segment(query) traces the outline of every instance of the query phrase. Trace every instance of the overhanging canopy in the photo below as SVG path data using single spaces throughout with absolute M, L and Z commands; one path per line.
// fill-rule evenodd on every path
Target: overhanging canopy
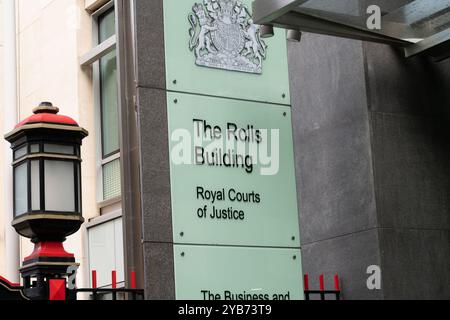
M 253 12 L 255 23 L 263 25 L 272 25 L 283 28 L 342 37 L 390 44 L 404 47 L 406 58 L 419 54 L 426 54 L 438 61 L 450 57 L 450 0 L 399 0 L 395 1 L 377 0 L 254 0 L 253 5 Z M 370 5 L 377 5 L 381 10 L 381 30 L 370 30 L 366 24 L 371 14 L 367 12 Z

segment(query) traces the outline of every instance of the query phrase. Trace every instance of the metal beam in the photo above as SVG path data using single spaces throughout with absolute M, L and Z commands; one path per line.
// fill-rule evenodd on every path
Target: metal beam
M 386 44 L 403 46 L 410 45 L 411 43 L 403 40 L 359 29 L 359 28 L 348 26 L 341 23 L 334 22 L 315 17 L 297 12 L 291 11 L 272 21 L 272 24 L 278 27 L 287 28 L 295 28 L 301 31 L 322 34 L 339 37 L 382 43 Z
M 295 8 L 308 1 L 309 0 L 255 0 L 253 3 L 253 14 L 254 20 L 256 24 L 271 24 L 271 21 L 287 13 L 291 10 Z
M 408 41 L 406 39 L 419 38 L 422 36 L 417 31 L 410 26 L 402 23 L 383 21 L 382 26 L 382 30 L 371 30 L 367 29 L 366 21 L 367 17 L 363 15 L 358 16 L 350 15 L 351 14 L 334 13 L 324 10 L 313 9 L 298 7 L 291 10 L 293 11 L 320 19 L 325 21 L 323 22 L 335 22 L 361 31 L 368 34 L 376 34 L 385 37 L 389 37 L 395 39 Z
M 405 56 L 408 58 L 420 54 L 437 46 L 446 42 L 450 41 L 450 29 L 446 29 L 446 30 L 440 32 L 415 44 L 406 47 L 405 50 Z

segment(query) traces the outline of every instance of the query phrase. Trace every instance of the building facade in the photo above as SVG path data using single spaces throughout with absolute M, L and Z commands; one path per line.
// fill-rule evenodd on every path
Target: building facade
M 85 142 L 82 149 L 83 210 L 86 223 L 79 232 L 66 241 L 67 250 L 74 253 L 80 264 L 78 275 L 78 287 L 90 287 L 90 270 L 98 270 L 99 286 L 111 285 L 111 270 L 117 270 L 119 284 L 123 284 L 124 280 L 121 214 L 120 154 L 118 129 L 116 69 L 116 62 L 114 51 L 103 59 L 95 62 L 95 66 L 84 67 L 80 65 L 80 58 L 115 33 L 115 19 L 113 6 L 104 12 L 92 14 L 105 5 L 106 1 L 15 1 L 16 19 L 17 91 L 17 108 L 2 105 L 2 110 L 13 109 L 17 120 L 27 118 L 39 101 L 50 100 L 61 108 L 61 113 L 71 116 L 90 132 L 90 141 Z M 1 260 L 0 273 L 7 274 L 6 267 L 11 248 L 4 240 L 5 230 L 11 226 L 2 214 Z M 16 267 L 34 249 L 29 239 L 19 239 L 19 261 L 16 261 Z M 6 161 L 1 163 L 6 170 L 12 169 Z M 2 126 L 2 133 L 13 129 Z M 4 153 L 1 160 L 9 159 L 9 155 Z M 9 273 L 8 276 L 18 279 L 18 272 L 15 277 Z M 97 255 L 96 251 L 101 251 L 102 255 Z M 1 188 L 7 188 L 3 182 Z M 43 97 L 54 97 L 49 99 Z
M 261 73 L 256 69 L 239 72 L 201 65 L 201 53 L 209 52 L 207 29 L 195 29 L 195 5 L 202 1 L 160 0 L 156 1 L 136 0 L 17 0 L 15 8 L 16 60 L 17 106 L 5 105 L 3 97 L 1 108 L 15 114 L 18 121 L 28 116 L 39 102 L 49 100 L 90 132 L 82 147 L 83 214 L 86 222 L 78 233 L 67 240 L 66 247 L 81 264 L 78 274 L 78 287 L 91 287 L 91 270 L 98 270 L 98 286 L 111 286 L 111 270 L 117 270 L 119 285 L 129 285 L 131 271 L 136 271 L 139 286 L 144 288 L 147 299 L 202 298 L 200 291 L 190 280 L 212 286 L 201 290 L 214 295 L 224 291 L 224 284 L 216 281 L 241 282 L 251 279 L 269 278 L 274 282 L 271 294 L 283 293 L 293 299 L 302 289 L 302 272 L 315 279 L 324 273 L 327 287 L 332 287 L 333 275 L 340 274 L 343 299 L 448 299 L 450 295 L 450 147 L 448 143 L 450 66 L 449 61 L 433 62 L 422 56 L 406 59 L 397 48 L 385 45 L 307 33 L 300 42 L 286 42 L 284 32 L 277 31 L 274 38 L 265 40 L 268 55 L 260 60 Z M 246 125 L 257 123 L 280 129 L 285 143 L 280 159 L 286 159 L 278 180 L 249 179 L 245 172 L 207 171 L 207 175 L 220 179 L 235 177 L 235 183 L 246 192 L 262 190 L 262 199 L 282 205 L 268 209 L 268 215 L 241 230 L 239 224 L 205 225 L 186 220 L 178 213 L 191 205 L 188 194 L 193 192 L 191 182 L 198 177 L 173 166 L 173 134 L 177 126 L 200 116 Z M 14 278 L 7 266 L 14 259 L 17 266 L 33 249 L 28 239 L 17 239 L 19 260 L 12 250 L 8 218 L 4 213 L 0 218 L 0 273 Z M 368 284 L 373 269 L 381 271 L 381 287 L 371 288 Z M 8 185 L 0 180 L 3 212 L 8 210 Z M 6 173 L 10 168 L 8 149 L 3 147 L 0 156 L 0 164 Z M 204 34 L 206 41 L 199 40 L 189 49 L 190 29 Z M 3 116 L 8 112 L 1 112 L 0 129 L 5 133 L 11 130 Z M 268 203 L 244 207 L 263 213 Z M 230 284 L 229 295 L 244 291 L 238 284 Z M 246 15 L 241 22 L 249 33 L 251 24 Z M 273 118 L 276 113 L 291 121 L 278 123 Z M 229 113 L 204 111 L 215 105 Z M 7 59 L 1 59 L 0 72 L 5 74 Z M 257 65 L 258 51 L 249 46 Z M 10 48 L 0 45 L 0 58 Z M 0 0 L 0 11 L 4 10 L 6 0 Z M 226 270 L 243 274 L 237 278 Z M 289 256 L 289 262 L 281 262 L 285 254 Z M 249 11 L 252 2 L 243 1 Z M 205 45 L 196 55 L 199 43 Z M 282 214 L 295 211 L 295 217 Z

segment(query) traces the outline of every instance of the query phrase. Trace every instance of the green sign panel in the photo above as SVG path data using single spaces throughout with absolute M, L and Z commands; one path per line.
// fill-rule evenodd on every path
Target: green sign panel
M 223 247 L 188 246 L 176 245 L 174 249 L 175 263 L 176 299 L 181 300 L 303 300 L 303 291 L 300 250 L 295 249 L 243 248 Z
M 221 300 L 294 300 L 303 298 L 299 228 L 293 148 L 286 38 L 284 30 L 275 29 L 275 36 L 269 39 L 260 37 L 260 27 L 253 23 L 251 12 L 251 0 L 164 0 L 165 45 L 168 110 L 173 238 L 174 243 L 176 299 Z
M 174 0 L 164 0 L 165 45 L 167 86 L 168 90 L 267 102 L 290 105 L 290 101 L 286 38 L 285 31 L 280 29 L 276 29 L 274 38 L 261 39 L 255 25 L 252 25 L 251 14 L 251 0 L 234 1 Z
M 168 93 L 168 108 L 171 160 L 172 217 L 175 243 L 198 244 L 261 246 L 299 248 L 299 230 L 290 107 L 252 102 L 177 93 Z

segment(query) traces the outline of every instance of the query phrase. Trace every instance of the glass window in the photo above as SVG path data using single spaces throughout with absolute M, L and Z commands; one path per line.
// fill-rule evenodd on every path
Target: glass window
M 121 195 L 121 187 L 120 164 L 120 159 L 117 159 L 108 163 L 103 166 L 103 193 L 104 201 Z
M 118 96 L 117 73 L 116 52 L 114 51 L 101 58 L 100 63 L 101 99 L 102 140 L 102 150 L 104 158 L 119 151 L 119 134 L 118 111 Z
M 97 270 L 97 283 L 99 287 L 102 287 L 111 285 L 111 271 L 117 271 L 117 282 L 120 283 L 124 281 L 124 260 L 123 243 L 122 220 L 123 219 L 119 218 L 91 228 L 88 230 L 89 258 L 90 270 Z
M 98 20 L 99 28 L 99 43 L 103 42 L 115 34 L 115 13 L 114 8 L 111 8 L 105 13 L 100 16 Z
M 16 217 L 25 213 L 28 211 L 28 180 L 27 169 L 28 167 L 26 162 L 14 168 L 14 183 L 15 183 L 14 187 L 15 215 Z
M 98 133 L 98 154 L 100 166 L 98 170 L 101 174 L 98 181 L 101 200 L 105 201 L 121 195 L 120 137 L 119 133 L 120 125 L 119 121 L 118 82 L 116 51 L 107 52 L 110 50 L 105 48 L 94 67 L 95 79 L 99 79 L 95 84 L 97 101 L 96 110 Z M 88 244 L 89 270 L 97 270 L 97 283 L 99 287 L 111 286 L 111 270 L 117 270 L 117 281 L 119 285 L 124 282 L 124 261 L 123 242 L 122 219 L 118 218 L 93 227 L 88 229 Z M 114 9 L 113 7 L 96 18 L 98 34 L 98 45 L 103 43 L 114 35 L 116 26 Z M 108 299 L 107 295 L 103 297 L 104 299 Z
M 120 151 L 119 126 L 118 84 L 116 50 L 106 54 L 99 59 L 99 95 L 100 101 L 99 112 L 99 117 L 101 121 L 101 146 L 102 166 L 103 200 L 107 200 L 121 195 L 120 159 L 116 155 Z M 113 7 L 98 17 L 98 38 L 100 43 L 105 41 L 115 34 L 115 12 Z
M 45 169 L 45 210 L 49 211 L 64 212 L 75 212 L 75 191 L 74 162 L 65 161 L 45 160 L 44 171 Z
M 114 38 L 116 31 L 116 22 L 115 9 L 113 5 L 114 1 L 110 1 L 105 6 L 93 14 L 94 22 L 95 44 L 96 48 L 87 54 L 89 62 L 85 65 L 93 64 L 93 68 L 95 83 L 96 111 L 97 131 L 98 143 L 98 156 L 101 158 L 96 160 L 101 164 L 98 170 L 100 174 L 99 179 L 99 201 L 104 201 L 120 195 L 121 184 L 120 177 L 120 132 L 118 91 L 119 89 L 116 50 L 111 49 L 114 43 L 108 43 L 106 46 L 106 41 Z M 93 54 L 97 57 L 94 63 L 92 59 Z

